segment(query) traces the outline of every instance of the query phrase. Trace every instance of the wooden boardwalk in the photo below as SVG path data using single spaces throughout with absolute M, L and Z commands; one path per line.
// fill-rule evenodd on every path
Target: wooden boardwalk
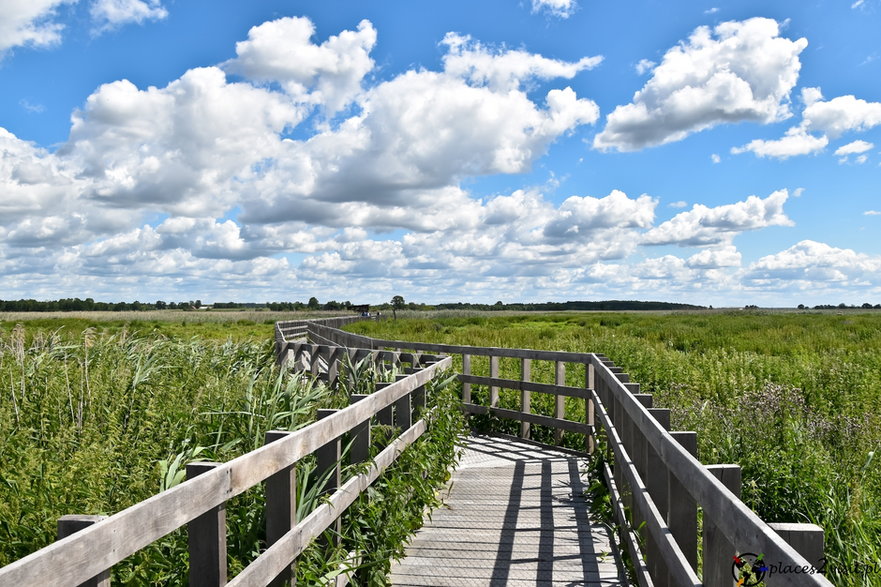
M 589 505 L 584 496 L 583 460 L 575 455 L 547 447 L 503 437 L 473 436 L 467 439 L 466 452 L 448 487 L 444 506 L 437 509 L 409 545 L 404 559 L 393 565 L 391 581 L 396 586 L 582 586 L 627 585 L 617 552 L 611 547 L 607 528 L 589 522 Z

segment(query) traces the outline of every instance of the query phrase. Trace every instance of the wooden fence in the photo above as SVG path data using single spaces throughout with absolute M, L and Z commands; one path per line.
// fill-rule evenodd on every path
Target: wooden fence
M 553 427 L 559 442 L 564 430 L 584 434 L 586 450 L 593 450 L 594 431 L 603 435 L 606 454 L 604 477 L 611 493 L 620 533 L 634 563 L 637 582 L 642 586 L 711 586 L 735 585 L 735 577 L 749 569 L 736 567 L 753 553 L 764 558 L 766 585 L 809 586 L 832 585 L 818 570 L 823 553 L 823 530 L 812 524 L 766 524 L 739 499 L 741 478 L 739 465 L 702 465 L 696 457 L 697 433 L 670 431 L 670 410 L 653 408 L 651 395 L 640 393 L 639 385 L 603 354 L 451 345 L 375 339 L 339 330 L 340 324 L 321 321 L 279 323 L 276 329 L 304 329 L 312 340 L 368 349 L 407 350 L 461 356 L 462 403 L 464 411 L 520 421 L 520 435 L 528 438 L 531 424 Z M 554 398 L 554 415 L 539 415 L 532 412 L 532 393 L 551 394 Z M 534 361 L 552 362 L 553 384 L 530 381 Z M 499 359 L 520 360 L 520 380 L 499 378 Z M 520 391 L 520 410 L 498 407 L 500 389 Z M 566 397 L 584 401 L 584 421 L 566 419 Z M 488 405 L 472 404 L 472 389 L 476 384 L 488 388 Z M 472 374 L 473 358 L 488 357 L 487 375 Z M 580 377 L 582 385 L 566 386 L 568 368 L 569 378 Z M 280 350 L 291 345 L 281 335 Z M 760 573 L 760 562 L 752 572 Z
M 308 365 L 308 371 L 320 378 L 334 383 L 340 372 L 340 362 L 346 357 L 357 361 L 369 356 L 373 361 L 401 366 L 405 372 L 394 382 L 376 383 L 376 393 L 350 396 L 351 405 L 341 410 L 319 410 L 319 421 L 295 431 L 268 431 L 265 446 L 225 463 L 192 463 L 186 467 L 189 480 L 111 516 L 64 516 L 59 522 L 59 541 L 0 569 L 0 587 L 109 585 L 109 568 L 153 542 L 182 527 L 187 527 L 189 546 L 189 585 L 278 585 L 291 575 L 292 564 L 309 543 L 328 529 L 372 482 L 399 457 L 400 453 L 424 433 L 431 415 L 426 409 L 426 384 L 441 371 L 451 367 L 451 358 L 419 353 L 386 352 L 295 343 L 287 349 L 282 357 L 293 365 Z M 237 576 L 227 581 L 225 505 L 230 499 L 265 481 L 267 548 Z M 326 498 L 302 520 L 296 520 L 296 463 L 314 453 L 317 463 L 316 477 L 322 480 Z M 350 463 L 368 462 L 372 423 L 395 426 L 402 432 L 357 474 L 342 480 L 341 442 L 344 436 L 348 438 Z M 283 339 L 297 334 L 296 328 L 276 332 Z M 329 322 L 335 326 L 347 322 L 347 318 Z M 357 561 L 360 553 L 351 553 L 350 560 Z

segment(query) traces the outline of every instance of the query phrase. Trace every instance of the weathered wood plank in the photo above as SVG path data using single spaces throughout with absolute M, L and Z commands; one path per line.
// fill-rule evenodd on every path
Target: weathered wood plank
M 531 390 L 523 389 L 522 383 L 531 382 L 531 360 L 526 358 L 521 358 L 521 412 L 527 414 L 531 413 Z M 530 438 L 530 423 L 524 420 L 521 422 L 520 437 L 526 439 Z
M 496 385 L 501 388 L 534 392 L 585 399 L 589 398 L 590 394 L 589 389 L 562 385 L 548 384 L 522 380 L 503 379 L 471 375 L 459 374 L 458 378 L 463 384 Z
M 790 562 L 798 566 L 809 564 L 798 552 L 773 532 L 771 528 L 735 496 L 701 464 L 669 435 L 648 412 L 626 389 L 603 361 L 595 359 L 596 377 L 613 391 L 622 408 L 635 423 L 657 453 L 661 461 L 703 509 L 705 517 L 717 525 L 730 542 L 745 550 L 764 553 L 766 558 Z M 774 578 L 782 585 L 814 585 L 831 586 L 830 582 L 820 574 L 810 576 L 781 575 Z
M 471 437 L 463 461 L 453 475 L 445 505 L 432 514 L 431 519 L 408 545 L 406 557 L 392 566 L 392 585 L 627 585 L 626 580 L 605 528 L 590 523 L 584 481 L 579 473 L 584 464 L 583 457 L 509 438 Z
M 267 545 L 273 544 L 296 524 L 297 509 L 296 505 L 297 485 L 297 478 L 296 465 L 290 465 L 268 478 L 265 483 L 265 496 L 266 504 L 265 508 Z M 285 581 L 296 575 L 293 563 L 270 583 L 270 587 L 281 587 Z M 290 433 L 285 431 L 267 431 L 265 441 L 268 444 L 285 437 Z
M 426 420 L 422 419 L 398 437 L 376 457 L 367 472 L 355 476 L 345 483 L 291 530 L 270 547 L 227 584 L 233 587 L 266 584 L 274 577 L 284 570 L 305 548 L 309 543 L 333 523 L 384 470 L 389 467 L 405 449 L 422 435 L 426 429 Z M 369 400 L 363 400 L 353 405 L 357 406 Z
M 591 428 L 584 423 L 535 414 L 526 414 L 519 411 L 500 408 L 494 408 L 472 404 L 466 404 L 462 403 L 462 409 L 468 413 L 477 414 L 489 414 L 497 417 L 525 421 L 535 424 L 546 426 L 577 433 L 588 434 L 591 432 Z
M 226 584 L 227 574 L 226 521 L 225 502 L 191 520 L 187 526 L 189 561 L 189 585 L 196 587 L 213 587 Z M 186 464 L 186 473 L 188 480 L 216 469 L 221 463 L 209 462 L 194 462 Z
M 437 372 L 451 367 L 451 358 L 447 357 L 437 363 L 358 402 L 321 421 L 302 428 L 281 439 L 257 449 L 135 505 L 0 569 L 0 584 L 20 586 L 37 585 L 77 585 L 90 579 L 154 541 L 181 527 L 198 516 L 222 504 L 301 459 L 332 439 L 341 436 L 376 413 L 430 380 Z
M 100 515 L 75 515 L 64 515 L 57 521 L 57 539 L 63 539 L 73 534 L 106 518 L 106 516 Z M 108 569 L 89 580 L 80 584 L 78 587 L 110 587 L 110 570 Z
M 601 421 L 614 452 L 616 469 L 620 469 L 626 482 L 632 493 L 634 507 L 640 510 L 640 519 L 644 521 L 647 533 L 655 543 L 661 557 L 667 560 L 672 578 L 676 585 L 699 587 L 703 585 L 695 571 L 691 569 L 660 513 L 652 500 L 646 487 L 622 442 L 603 405 L 598 403 L 597 414 Z

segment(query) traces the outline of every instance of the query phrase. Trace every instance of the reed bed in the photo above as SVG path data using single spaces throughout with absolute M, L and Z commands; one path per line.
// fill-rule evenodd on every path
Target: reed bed
M 743 499 L 766 521 L 818 523 L 826 532 L 827 575 L 837 585 L 858 586 L 881 585 L 881 465 L 876 453 L 881 446 L 881 312 L 786 313 L 737 311 L 694 313 L 573 313 L 416 319 L 352 324 L 346 329 L 381 338 L 474 345 L 604 353 L 625 369 L 644 391 L 655 394 L 655 405 L 672 409 L 673 429 L 698 431 L 700 459 L 705 463 L 739 463 L 743 469 Z M 502 376 L 517 378 L 517 365 L 501 363 Z M 514 393 L 499 400 L 520 407 Z M 534 403 L 534 409 L 549 413 L 552 407 Z
M 274 364 L 272 327 L 253 322 L 224 322 L 226 337 L 177 336 L 168 333 L 194 331 L 193 323 L 157 322 L 106 322 L 91 315 L 44 322 L 45 317 L 25 322 L 0 324 L 0 567 L 53 542 L 57 518 L 70 513 L 113 514 L 184 480 L 186 463 L 194 460 L 225 461 L 263 445 L 266 430 L 294 430 L 314 421 L 317 408 L 339 408 L 348 404 L 349 388 L 331 388 L 311 378 L 280 371 Z M 391 558 L 401 555 L 404 538 L 419 525 L 424 507 L 433 503 L 436 488 L 443 482 L 456 456 L 454 444 L 463 423 L 448 381 L 435 383 L 432 398 L 441 408 L 431 430 L 410 449 L 404 462 L 390 469 L 371 491 L 372 499 L 362 499 L 346 514 L 351 521 L 341 543 L 347 550 L 330 551 L 317 545 L 307 550 L 297 568 L 304 585 L 336 571 L 350 549 L 364 552 L 358 572 L 360 584 L 382 584 Z M 187 552 L 185 531 L 176 531 L 113 568 L 113 582 L 134 585 L 179 585 L 186 584 Z M 262 492 L 257 487 L 227 503 L 229 562 L 232 577 L 265 546 Z M 317 500 L 310 477 L 314 465 L 309 458 L 298 466 L 301 512 L 304 517 Z M 348 366 L 358 374 L 359 392 L 369 394 L 375 381 L 394 377 L 363 364 Z M 401 485 L 413 476 L 406 467 L 415 463 L 425 472 L 406 494 L 399 494 Z M 254 339 L 265 328 L 265 337 Z

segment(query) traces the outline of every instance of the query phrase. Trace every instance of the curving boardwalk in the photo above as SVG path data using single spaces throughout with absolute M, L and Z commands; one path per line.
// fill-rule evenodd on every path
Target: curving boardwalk
M 589 522 L 588 503 L 584 496 L 583 460 L 579 457 L 553 448 L 504 437 L 473 436 L 466 439 L 466 450 L 459 467 L 453 474 L 444 505 L 435 511 L 407 548 L 406 557 L 393 565 L 391 581 L 396 586 L 582 586 L 627 585 L 617 551 L 611 546 L 607 528 Z

